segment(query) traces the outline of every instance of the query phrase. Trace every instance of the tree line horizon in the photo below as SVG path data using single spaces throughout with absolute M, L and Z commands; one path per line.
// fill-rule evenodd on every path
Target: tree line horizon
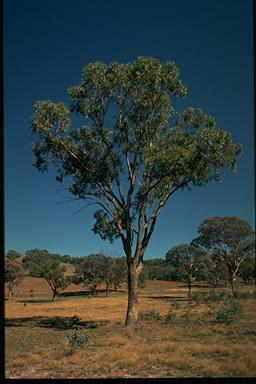
M 245 284 L 252 283 L 255 279 L 255 238 L 253 230 L 247 222 L 237 217 L 214 217 L 205 220 L 198 228 L 198 236 L 189 243 L 185 243 L 174 246 L 167 251 L 164 258 L 155 258 L 144 260 L 144 268 L 138 282 L 139 289 L 145 287 L 145 280 L 183 281 L 188 289 L 188 297 L 190 297 L 192 286 L 194 281 L 206 283 L 212 290 L 214 295 L 218 287 L 227 286 L 227 282 L 231 283 L 232 292 L 234 297 L 238 297 L 237 283 L 238 279 Z M 108 297 L 111 284 L 115 291 L 124 283 L 128 284 L 126 260 L 125 256 L 111 256 L 100 252 L 78 257 L 50 253 L 45 249 L 34 248 L 26 251 L 23 255 L 14 250 L 9 250 L 6 255 L 6 280 L 9 290 L 9 299 L 11 300 L 12 290 L 14 286 L 19 284 L 25 276 L 25 270 L 29 271 L 29 276 L 45 278 L 53 293 L 52 300 L 71 283 L 78 284 L 82 283 L 93 295 L 97 294 L 97 286 L 104 282 L 106 287 L 105 292 Z M 75 269 L 73 274 L 65 277 L 66 268 L 62 263 L 69 263 L 74 265 Z M 21 263 L 17 262 L 17 258 L 22 259 Z

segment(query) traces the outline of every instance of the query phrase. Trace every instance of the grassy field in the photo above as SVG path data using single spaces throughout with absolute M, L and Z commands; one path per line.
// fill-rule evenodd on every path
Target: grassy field
M 85 288 L 81 286 L 69 286 L 65 291 L 73 294 L 69 296 L 59 296 L 55 302 L 50 302 L 51 293 L 47 285 L 43 280 L 34 278 L 28 276 L 16 290 L 12 303 L 5 300 L 5 316 L 6 320 L 5 335 L 5 368 L 7 378 L 126 378 L 139 377 L 143 378 L 192 377 L 256 377 L 256 303 L 254 287 L 240 287 L 241 293 L 249 292 L 248 296 L 240 298 L 241 310 L 238 317 L 230 324 L 217 322 L 213 312 L 203 299 L 187 298 L 187 288 L 181 283 L 157 281 L 146 281 L 146 287 L 140 290 L 139 308 L 140 312 L 156 311 L 160 313 L 160 319 L 139 319 L 137 330 L 129 331 L 123 327 L 126 310 L 127 298 L 125 286 L 117 292 L 112 291 L 107 299 L 102 291 L 95 297 L 78 294 Z M 90 339 L 87 346 L 73 351 L 69 346 L 67 336 L 74 315 L 78 317 L 78 326 L 85 329 Z M 194 285 L 192 293 L 206 294 L 208 290 L 206 286 Z M 171 304 L 173 307 L 174 319 L 170 322 L 165 321 Z

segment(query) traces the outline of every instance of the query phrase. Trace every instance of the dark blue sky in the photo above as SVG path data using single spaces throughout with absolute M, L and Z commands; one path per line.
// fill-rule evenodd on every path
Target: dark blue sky
M 189 192 L 181 192 L 173 196 L 165 210 L 160 215 L 157 226 L 145 257 L 163 257 L 171 246 L 184 242 L 190 242 L 196 234 L 196 228 L 205 218 L 213 216 L 238 216 L 246 220 L 254 227 L 253 123 L 253 91 L 252 2 L 248 0 L 160 0 L 156 1 L 142 0 L 4 0 L 4 160 L 5 182 L 5 250 L 14 249 L 22 253 L 31 248 L 45 248 L 52 252 L 77 256 L 84 255 L 101 250 L 110 254 L 124 254 L 118 240 L 111 244 L 103 241 L 90 230 L 93 224 L 93 210 L 89 208 L 74 214 L 83 205 L 78 202 L 61 204 L 68 196 L 59 191 L 63 185 L 56 182 L 53 170 L 43 175 L 32 167 L 33 159 L 31 148 L 30 118 L 33 112 L 32 107 L 37 100 L 48 99 L 58 102 L 67 101 L 66 88 L 79 83 L 82 68 L 91 62 L 98 60 L 108 63 L 112 61 L 131 62 L 139 56 L 152 56 L 162 61 L 171 60 L 175 61 L 180 71 L 180 77 L 188 88 L 187 98 L 173 104 L 180 109 L 190 106 L 198 107 L 215 117 L 218 128 L 231 131 L 235 142 L 243 143 L 244 155 L 238 160 L 238 174 L 234 175 L 228 171 L 222 183 L 212 183 L 203 188 L 196 187 Z

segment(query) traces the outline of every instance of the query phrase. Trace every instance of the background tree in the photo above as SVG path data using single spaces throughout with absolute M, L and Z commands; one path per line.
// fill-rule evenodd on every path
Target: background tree
M 239 272 L 239 276 L 243 282 L 247 285 L 252 283 L 255 282 L 256 277 L 255 270 L 255 259 L 252 258 L 247 256 L 241 266 Z
M 181 244 L 171 248 L 166 255 L 166 259 L 167 263 L 171 263 L 175 267 L 177 279 L 184 281 L 187 285 L 188 289 L 188 296 L 192 295 L 191 294 L 192 283 L 200 274 L 204 267 L 203 262 L 204 253 L 197 247 L 193 245 L 189 244 Z
M 126 258 L 124 257 L 120 257 L 118 258 L 114 258 L 113 261 L 111 275 L 111 282 L 113 286 L 115 291 L 119 288 L 122 284 L 123 283 L 127 281 L 127 271 Z
M 156 259 L 152 259 L 146 260 L 144 262 L 144 269 L 143 269 L 145 276 L 146 279 L 151 280 L 166 280 L 164 281 L 173 280 L 177 280 L 176 275 L 176 270 L 174 266 L 169 263 L 167 263 L 165 259 L 155 258 Z
M 132 63 L 122 64 L 115 62 L 108 65 L 98 61 L 88 65 L 83 70 L 81 83 L 69 89 L 68 94 L 72 105 L 68 108 L 62 103 L 57 103 L 47 100 L 37 102 L 34 106 L 34 114 L 32 118 L 32 131 L 36 138 L 33 149 L 36 160 L 35 165 L 39 171 L 46 171 L 50 162 L 57 168 L 57 181 L 68 181 L 67 190 L 78 199 L 87 200 L 89 204 L 94 204 L 100 208 L 94 213 L 95 223 L 93 230 L 105 240 L 121 239 L 127 260 L 128 280 L 128 304 L 125 325 L 131 327 L 136 324 L 138 312 L 138 280 L 143 267 L 143 257 L 155 227 L 159 214 L 173 194 L 177 191 L 197 185 L 205 185 L 211 180 L 221 180 L 222 170 L 227 167 L 236 170 L 236 157 L 241 151 L 241 146 L 232 143 L 231 134 L 216 128 L 214 118 L 206 115 L 203 111 L 189 107 L 181 112 L 176 112 L 172 105 L 172 98 L 176 96 L 182 97 L 186 96 L 186 87 L 179 78 L 179 72 L 174 62 L 168 61 L 162 64 L 156 59 L 149 57 L 140 57 Z M 71 112 L 76 112 L 84 118 L 87 126 L 71 130 Z M 112 119 L 112 125 L 106 122 Z
M 220 286 L 220 282 L 224 280 L 226 280 L 227 275 L 227 271 L 226 266 L 216 255 L 211 255 L 206 253 L 201 259 L 201 277 L 199 277 L 200 281 L 202 278 L 202 276 L 204 276 L 203 280 L 207 281 L 210 286 L 212 288 L 214 295 L 217 287 Z
M 106 296 L 110 295 L 109 294 L 109 285 L 111 284 L 112 274 L 113 262 L 113 258 L 109 256 L 103 255 L 99 258 L 98 263 L 99 267 L 98 268 L 98 272 L 101 276 L 102 280 L 105 282 L 106 292 Z
M 255 237 L 254 232 L 248 222 L 237 217 L 213 217 L 205 220 L 198 228 L 198 232 L 199 236 L 192 243 L 198 244 L 205 248 L 211 255 L 217 257 L 227 266 L 230 278 L 233 295 L 237 296 L 237 274 L 246 257 L 253 254 L 255 249 Z
M 102 271 L 102 267 L 103 265 L 102 261 L 105 255 L 102 254 L 90 254 L 89 256 L 83 257 L 79 260 L 75 267 L 75 274 L 74 283 L 82 283 L 87 286 L 88 286 L 94 296 L 98 292 L 96 291 L 98 284 L 105 281 L 105 277 Z
M 43 260 L 49 260 L 51 257 L 50 253 L 45 249 L 44 250 L 36 248 L 34 248 L 26 251 L 24 256 L 22 260 L 22 266 L 26 269 L 28 269 L 31 276 L 39 277 L 36 275 L 33 274 L 37 272 L 36 265 L 40 264 L 40 263 L 45 261 Z
M 4 264 L 5 270 L 4 278 L 6 283 L 7 283 L 8 291 L 9 291 L 8 296 L 9 300 L 13 299 L 12 298 L 13 288 L 18 285 L 23 280 L 26 275 L 24 270 L 21 266 L 20 262 L 14 260 L 11 255 L 10 259 L 7 257 Z
M 38 263 L 33 264 L 31 271 L 31 275 L 45 279 L 52 291 L 52 302 L 55 298 L 59 292 L 67 287 L 70 283 L 69 279 L 64 276 L 64 273 L 66 269 L 58 260 L 51 259 L 51 258 L 46 257 Z
M 6 254 L 6 259 L 10 260 L 14 260 L 22 257 L 22 254 L 18 252 L 15 250 L 9 250 Z

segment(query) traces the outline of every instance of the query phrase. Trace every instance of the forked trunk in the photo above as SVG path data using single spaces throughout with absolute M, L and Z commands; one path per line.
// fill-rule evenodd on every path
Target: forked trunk
M 132 265 L 128 266 L 128 304 L 126 317 L 125 326 L 130 328 L 134 328 L 136 325 L 138 317 L 138 286 L 139 276 L 142 269 L 142 262 L 138 265 L 137 265 L 133 263 Z

